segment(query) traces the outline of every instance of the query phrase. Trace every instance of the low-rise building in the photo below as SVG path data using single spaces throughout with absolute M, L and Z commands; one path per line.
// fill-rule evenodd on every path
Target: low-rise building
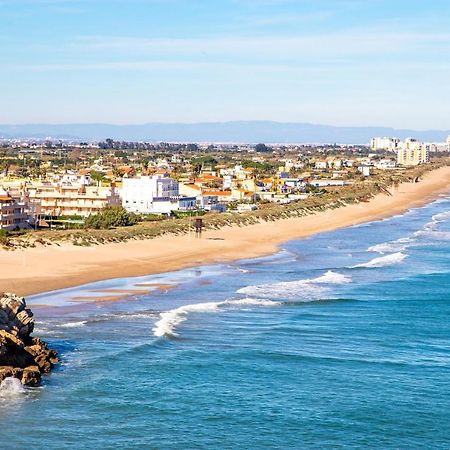
M 118 190 L 114 187 L 102 187 L 66 184 L 38 183 L 32 183 L 24 185 L 24 189 L 30 203 L 39 206 L 40 214 L 47 216 L 76 216 L 87 217 L 92 214 L 96 214 L 102 209 L 109 206 L 120 206 L 121 202 Z
M 382 159 L 380 160 L 375 162 L 374 165 L 377 169 L 384 170 L 394 169 L 396 167 L 396 163 L 394 160 L 388 159 Z
M 371 175 L 371 172 L 372 166 L 367 164 L 363 164 L 358 167 L 358 170 L 363 176 L 367 177 Z

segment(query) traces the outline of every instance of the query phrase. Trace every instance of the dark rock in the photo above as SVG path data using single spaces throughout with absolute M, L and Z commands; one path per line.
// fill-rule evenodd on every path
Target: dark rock
M 54 364 L 59 362 L 58 356 L 56 351 L 49 349 L 47 344 L 39 338 L 31 337 L 34 327 L 33 313 L 26 306 L 25 299 L 12 294 L 0 294 L 0 382 L 7 377 L 14 377 L 19 379 L 23 384 L 35 386 L 39 384 L 41 380 L 41 374 L 46 374 L 50 372 Z
M 30 366 L 26 368 L 24 368 L 22 373 L 21 380 L 22 384 L 32 386 L 36 386 L 40 384 L 41 380 L 41 373 L 38 366 Z

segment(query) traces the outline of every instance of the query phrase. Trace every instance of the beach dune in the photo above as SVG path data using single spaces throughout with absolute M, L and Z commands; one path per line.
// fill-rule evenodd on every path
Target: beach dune
M 450 192 L 450 167 L 444 167 L 428 173 L 419 183 L 403 183 L 394 191 L 392 196 L 381 194 L 366 203 L 361 203 L 298 218 L 281 219 L 275 222 L 262 223 L 241 227 L 226 227 L 219 230 L 204 232 L 202 238 L 198 239 L 192 234 L 173 236 L 164 236 L 149 240 L 143 240 L 89 247 L 79 247 L 68 244 L 57 246 L 43 247 L 14 251 L 0 251 L 0 291 L 14 292 L 20 295 L 29 295 L 106 279 L 154 274 L 200 265 L 263 256 L 277 251 L 278 245 L 291 239 L 302 238 L 318 233 L 387 217 L 427 203 L 441 194 Z

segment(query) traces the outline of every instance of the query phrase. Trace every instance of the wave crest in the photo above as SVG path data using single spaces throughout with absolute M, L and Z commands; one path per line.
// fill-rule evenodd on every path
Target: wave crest
M 401 252 L 405 250 L 410 246 L 414 244 L 414 240 L 408 237 L 404 238 L 401 238 L 394 241 L 390 241 L 378 244 L 372 246 L 367 249 L 368 252 L 374 252 L 382 254 L 390 253 L 395 252 Z
M 394 265 L 402 262 L 407 256 L 406 254 L 399 252 L 391 254 L 384 256 L 375 258 L 371 260 L 366 263 L 359 264 L 351 267 L 352 268 L 377 268 Z
M 238 290 L 237 293 L 265 298 L 295 298 L 296 300 L 311 301 L 315 299 L 320 298 L 327 289 L 326 284 L 335 285 L 350 283 L 352 281 L 351 277 L 335 272 L 330 270 L 323 275 L 313 279 L 307 279 L 295 281 L 283 282 L 259 285 L 247 286 Z
M 159 337 L 178 337 L 178 333 L 176 333 L 177 326 L 186 321 L 190 313 L 211 313 L 216 312 L 224 308 L 229 307 L 246 305 L 253 306 L 261 306 L 266 307 L 279 305 L 279 303 L 271 301 L 255 299 L 256 298 L 243 298 L 245 299 L 227 300 L 220 302 L 213 302 L 193 304 L 186 305 L 169 311 L 160 313 L 160 320 L 156 322 L 153 331 L 154 336 Z

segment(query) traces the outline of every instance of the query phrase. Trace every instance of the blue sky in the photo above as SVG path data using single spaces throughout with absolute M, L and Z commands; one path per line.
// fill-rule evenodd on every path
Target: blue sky
M 321 123 L 339 125 L 384 125 L 397 127 L 450 129 L 450 1 L 444 0 L 0 0 L 0 123 L 82 123 L 103 122 L 123 124 L 153 122 L 186 122 L 240 120 L 266 120 Z

